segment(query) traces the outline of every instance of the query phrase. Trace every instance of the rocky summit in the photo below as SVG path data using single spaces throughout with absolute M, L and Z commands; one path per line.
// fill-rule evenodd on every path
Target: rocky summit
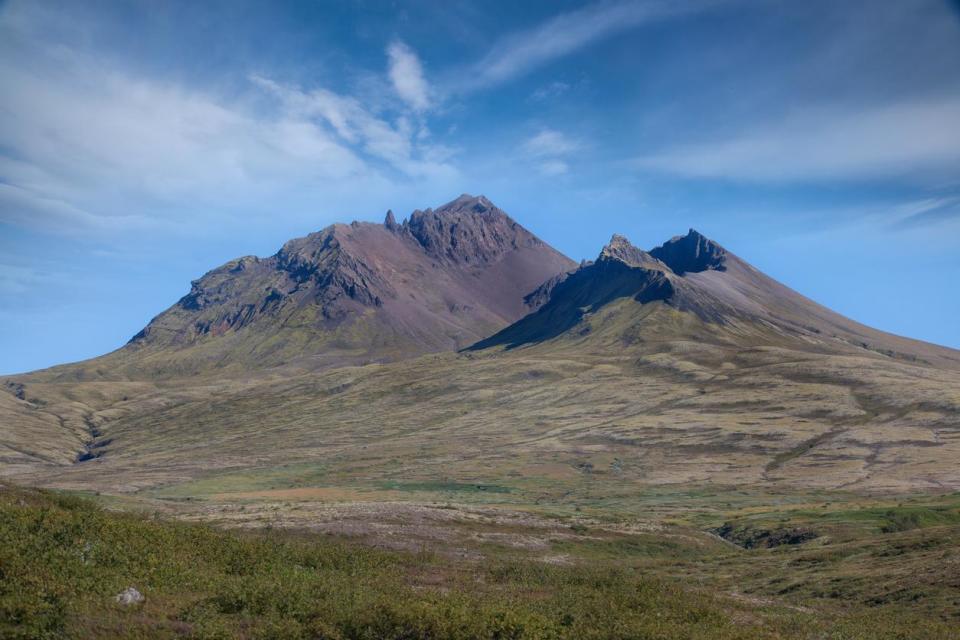
M 194 281 L 188 294 L 154 319 L 123 348 L 98 367 L 135 376 L 178 375 L 208 370 L 288 365 L 311 369 L 350 364 L 390 361 L 425 353 L 463 348 L 513 322 L 535 308 L 541 299 L 530 294 L 545 282 L 574 267 L 574 263 L 525 229 L 485 197 L 464 195 L 436 209 L 416 210 L 400 224 L 389 210 L 383 225 L 359 222 L 335 225 L 286 243 L 276 254 L 265 259 L 252 256 L 235 259 Z
M 722 247 L 691 228 L 685 236 L 677 236 L 651 251 L 651 255 L 666 264 L 678 275 L 683 275 L 688 272 L 698 272 L 712 270 L 725 271 L 726 252 Z

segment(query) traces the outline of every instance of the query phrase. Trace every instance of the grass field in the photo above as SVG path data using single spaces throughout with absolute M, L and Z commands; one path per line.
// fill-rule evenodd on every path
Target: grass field
M 699 528 L 722 514 L 689 514 L 680 522 L 633 530 L 611 517 L 549 518 L 445 506 L 430 522 L 448 532 L 446 537 L 417 539 L 426 529 L 410 529 L 411 511 L 404 511 L 399 534 L 417 542 L 413 549 L 390 548 L 355 532 L 317 531 L 296 520 L 296 502 L 283 510 L 292 516 L 251 529 L 211 527 L 152 514 L 107 510 L 90 499 L 55 492 L 2 486 L 0 502 L 0 638 L 665 638 L 952 638 L 960 621 L 960 580 L 955 550 L 960 542 L 960 496 L 919 497 L 902 505 L 847 503 L 828 507 L 795 504 L 773 509 L 743 504 L 725 515 L 728 523 L 753 529 L 810 527 L 818 536 L 802 544 L 744 550 Z M 143 603 L 123 607 L 113 597 L 131 585 L 147 596 Z M 270 504 L 251 501 L 244 512 L 251 518 Z M 700 498 L 724 505 L 723 495 Z M 390 522 L 381 512 L 375 522 Z

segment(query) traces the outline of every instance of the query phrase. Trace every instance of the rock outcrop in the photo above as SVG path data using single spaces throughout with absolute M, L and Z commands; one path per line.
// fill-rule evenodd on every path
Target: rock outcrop
M 670 267 L 672 271 L 678 275 L 683 275 L 688 272 L 698 272 L 712 270 L 725 271 L 726 252 L 722 247 L 691 228 L 685 236 L 677 236 L 660 246 L 651 250 L 650 254 Z
M 602 250 L 596 262 L 612 260 L 620 261 L 630 266 L 641 267 L 663 268 L 664 264 L 648 252 L 642 250 L 631 244 L 627 238 L 615 233 L 608 244 Z
M 392 232 L 398 231 L 399 227 L 396 221 L 395 216 L 392 210 L 387 210 L 385 217 L 384 225 L 386 229 Z
M 146 599 L 140 591 L 133 587 L 129 587 L 115 596 L 115 601 L 121 605 L 128 606 L 142 602 Z

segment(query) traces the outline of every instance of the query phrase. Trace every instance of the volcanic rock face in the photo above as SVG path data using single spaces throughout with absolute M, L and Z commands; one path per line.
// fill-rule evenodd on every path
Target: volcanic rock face
M 533 236 L 483 196 L 475 197 L 464 195 L 437 210 L 413 211 L 409 220 L 404 222 L 403 229 L 411 235 L 431 257 L 463 265 L 489 264 L 498 260 L 507 252 L 540 247 L 544 244 Z
M 532 309 L 537 309 L 549 300 L 555 287 L 566 280 L 569 276 L 575 273 L 575 269 L 570 271 L 561 273 L 554 276 L 543 283 L 538 287 L 524 297 L 524 301 L 527 306 Z
M 135 336 L 124 351 L 149 360 L 162 351 L 179 351 L 178 364 L 195 369 L 236 362 L 248 366 L 280 363 L 314 357 L 316 364 L 389 360 L 432 351 L 456 349 L 498 330 L 536 307 L 543 298 L 524 298 L 544 282 L 573 268 L 574 263 L 538 239 L 484 197 L 462 196 L 440 208 L 416 211 L 400 225 L 389 210 L 383 225 L 365 223 L 339 224 L 288 242 L 271 258 L 244 257 L 225 264 L 192 283 L 191 292 Z
M 626 237 L 615 233 L 611 239 L 610 243 L 603 248 L 596 262 L 618 261 L 633 267 L 644 267 L 663 268 L 664 264 L 651 254 L 632 245 Z
M 725 270 L 726 251 L 719 245 L 691 228 L 687 235 L 675 237 L 649 253 L 666 264 L 678 275 L 683 275 L 688 272 L 699 272 L 711 269 L 721 271 Z
M 388 210 L 385 217 L 384 225 L 386 229 L 392 232 L 397 230 L 398 226 L 393 212 L 392 210 Z

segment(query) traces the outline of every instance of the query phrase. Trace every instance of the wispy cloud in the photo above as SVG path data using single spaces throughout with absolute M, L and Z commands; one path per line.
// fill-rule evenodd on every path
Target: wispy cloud
M 242 211 L 271 210 L 282 200 L 292 208 L 358 193 L 396 189 L 401 182 L 452 179 L 457 173 L 444 146 L 432 143 L 423 126 L 410 123 L 404 108 L 391 119 L 365 106 L 359 98 L 323 89 L 307 91 L 255 75 L 246 89 L 229 96 L 139 75 L 135 77 L 100 58 L 62 46 L 48 47 L 26 36 L 17 23 L 0 24 L 0 85 L 4 86 L 0 138 L 0 222 L 47 231 L 118 231 L 154 227 L 176 220 L 235 215 Z M 393 60 L 391 70 L 398 92 L 413 106 L 425 104 L 407 62 Z
M 217 97 L 175 86 L 129 77 L 71 52 L 61 51 L 58 60 L 41 68 L 23 69 L 7 56 L 0 63 L 0 83 L 6 88 L 4 100 L 5 115 L 0 121 L 0 176 L 5 184 L 1 192 L 0 221 L 41 227 L 123 225 L 139 216 L 149 216 L 158 210 L 223 205 L 272 192 L 280 184 L 338 180 L 370 173 L 362 157 L 315 123 L 285 114 L 255 114 Z
M 389 64 L 389 76 L 393 86 L 399 97 L 417 111 L 422 111 L 428 108 L 430 104 L 430 89 L 423 72 L 422 65 L 417 55 L 407 46 L 401 42 L 394 42 L 387 49 Z
M 580 147 L 579 143 L 572 140 L 560 131 L 549 129 L 544 129 L 524 142 L 523 146 L 525 151 L 530 155 L 537 157 L 563 155 L 576 150 Z
M 544 101 L 556 99 L 570 90 L 571 86 L 568 82 L 554 81 L 538 88 L 532 92 L 530 98 L 535 101 Z
M 537 168 L 542 175 L 550 177 L 562 175 L 568 173 L 570 168 L 568 163 L 564 160 L 556 159 L 548 159 L 540 163 Z
M 481 88 L 503 83 L 609 36 L 647 23 L 699 9 L 714 3 L 707 0 L 622 0 L 601 2 L 576 10 L 560 14 L 531 29 L 513 33 L 495 44 L 466 77 L 470 78 L 460 88 Z
M 393 123 L 376 115 L 355 98 L 341 95 L 325 89 L 303 90 L 297 87 L 278 83 L 265 77 L 253 75 L 251 81 L 279 98 L 286 116 L 299 121 L 313 122 L 317 120 L 329 126 L 339 140 L 366 155 L 383 161 L 405 174 L 415 177 L 434 177 L 455 172 L 454 168 L 443 161 L 448 155 L 447 150 L 424 142 L 420 133 L 405 117 L 399 116 Z
M 540 173 L 549 176 L 556 176 L 569 172 L 569 166 L 566 157 L 582 148 L 581 143 L 570 138 L 565 134 L 559 131 L 551 129 L 544 129 L 533 136 L 524 141 L 521 147 L 525 155 L 532 160 Z
M 49 285 L 59 279 L 55 275 L 34 267 L 10 264 L 0 262 L 0 295 L 7 296 L 19 295 Z
M 146 217 L 139 215 L 97 215 L 74 205 L 67 201 L 46 194 L 43 185 L 18 186 L 12 184 L 0 183 L 0 223 L 12 224 L 17 226 L 55 232 L 67 229 L 101 230 L 106 229 L 117 230 L 122 229 L 131 230 L 148 228 L 155 225 Z M 5 170 L 6 164 L 0 161 L 0 169 Z
M 948 222 L 960 222 L 960 197 L 940 197 L 926 199 L 905 204 L 895 210 L 893 217 L 893 227 L 897 229 L 918 228 Z
M 637 166 L 698 178 L 719 178 L 753 182 L 799 182 L 922 176 L 927 180 L 942 179 L 951 175 L 956 179 L 960 164 L 960 97 L 952 96 L 880 106 L 857 108 L 812 107 L 791 113 L 779 121 L 760 124 L 717 139 L 678 146 L 637 159 Z

